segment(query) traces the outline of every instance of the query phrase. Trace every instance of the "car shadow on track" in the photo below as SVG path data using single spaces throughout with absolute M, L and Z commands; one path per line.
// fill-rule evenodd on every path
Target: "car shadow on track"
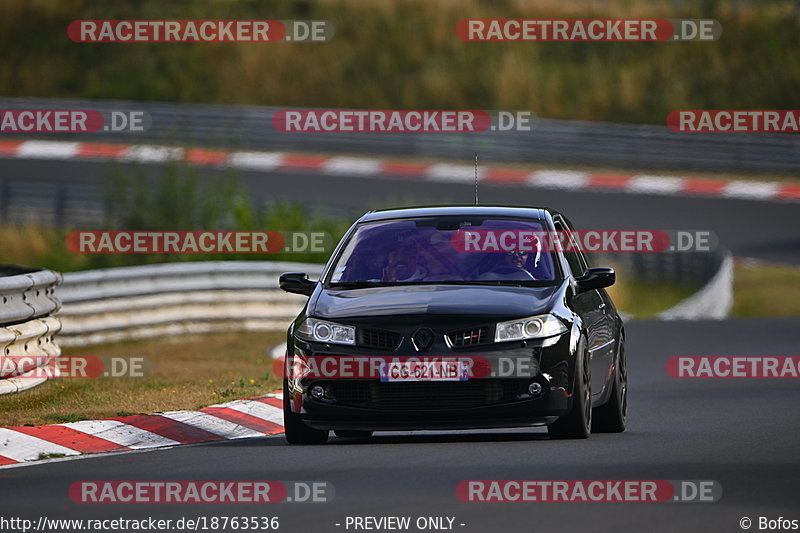
M 472 431 L 465 433 L 454 432 L 450 433 L 433 432 L 379 433 L 366 439 L 348 438 L 337 437 L 332 434 L 327 443 L 323 445 L 306 445 L 310 446 L 332 446 L 355 445 L 384 444 L 459 443 L 482 442 L 508 442 L 545 441 L 549 440 L 546 432 L 523 431 L 500 431 L 482 432 Z M 270 446 L 289 446 L 282 434 L 260 437 L 209 443 L 214 446 L 239 447 Z
M 489 434 L 480 434 L 458 435 L 450 434 L 420 435 L 416 434 L 408 435 L 378 435 L 365 439 L 343 438 L 335 437 L 330 439 L 327 445 L 357 445 L 374 444 L 449 443 L 488 442 L 511 442 L 549 440 L 547 434 L 521 433 L 491 433 Z

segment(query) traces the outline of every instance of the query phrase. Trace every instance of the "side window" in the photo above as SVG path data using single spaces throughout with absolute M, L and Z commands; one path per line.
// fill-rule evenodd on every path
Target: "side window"
M 587 268 L 585 260 L 580 252 L 572 234 L 571 230 L 559 221 L 554 223 L 557 232 L 564 232 L 565 236 L 568 237 L 563 240 L 564 248 L 564 256 L 574 277 L 581 277 Z

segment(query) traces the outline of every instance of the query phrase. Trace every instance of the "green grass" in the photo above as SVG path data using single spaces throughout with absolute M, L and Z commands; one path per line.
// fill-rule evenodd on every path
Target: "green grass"
M 151 374 L 142 378 L 56 379 L 50 380 L 32 389 L 11 395 L 0 396 L 0 426 L 64 423 L 173 410 L 195 409 L 212 404 L 270 393 L 282 386 L 281 377 L 274 375 L 273 361 L 265 356 L 266 349 L 284 340 L 285 332 L 264 333 L 232 333 L 190 336 L 123 342 L 87 347 L 65 347 L 63 355 L 102 356 L 142 356 L 150 362 Z
M 651 318 L 677 304 L 684 299 L 692 295 L 700 287 L 683 286 L 667 283 L 653 283 L 638 279 L 632 278 L 622 275 L 618 279 L 616 284 L 607 289 L 619 311 L 631 315 L 638 319 Z
M 56 453 L 40 453 L 38 457 L 38 460 L 42 460 L 67 457 L 66 456 L 66 454 Z
M 736 261 L 734 275 L 734 303 L 731 316 L 750 317 L 777 316 L 800 316 L 800 268 L 788 265 L 778 265 L 760 262 L 748 261 Z
M 800 316 L 800 268 L 790 265 L 782 265 L 750 260 L 740 260 L 735 262 L 733 290 L 734 300 L 730 315 L 734 317 L 785 317 Z M 631 314 L 637 318 L 649 318 L 691 296 L 699 287 L 683 287 L 665 283 L 652 283 L 628 278 L 623 271 L 616 284 L 610 288 L 609 292 L 620 310 Z
M 78 254 L 67 249 L 67 237 L 72 230 L 83 229 L 138 231 L 274 231 L 323 232 L 331 236 L 332 244 L 338 242 L 355 217 L 327 217 L 316 214 L 297 203 L 274 203 L 254 204 L 234 173 L 209 183 L 199 180 L 196 169 L 180 164 L 167 166 L 162 173 L 153 174 L 141 167 L 134 166 L 117 173 L 106 194 L 106 212 L 110 213 L 102 228 L 58 228 L 11 225 L 0 226 L 0 264 L 17 264 L 66 272 L 81 270 L 182 261 L 239 260 L 263 260 L 325 263 L 330 253 L 301 252 L 200 254 Z
M 0 95 L 98 98 L 111 99 L 357 108 L 502 109 L 530 110 L 543 117 L 662 124 L 672 109 L 723 108 L 791 108 L 800 82 L 800 21 L 791 2 L 716 0 L 677 2 L 670 0 L 610 0 L 601 2 L 444 0 L 433 2 L 422 0 L 311 0 L 307 1 L 243 0 L 235 2 L 52 0 L 6 0 L 0 8 L 0 40 L 4 60 L 0 64 Z M 716 18 L 723 25 L 722 39 L 711 43 L 537 43 L 533 42 L 469 43 L 458 40 L 454 26 L 463 18 L 660 18 Z M 70 20 L 79 19 L 319 19 L 331 21 L 336 29 L 333 39 L 325 43 L 82 44 L 69 41 L 65 32 Z
M 86 416 L 84 415 L 72 413 L 61 414 L 59 413 L 44 415 L 43 419 L 47 420 L 53 423 L 68 423 L 81 421 L 86 420 Z M 52 402 L 46 402 L 49 404 Z

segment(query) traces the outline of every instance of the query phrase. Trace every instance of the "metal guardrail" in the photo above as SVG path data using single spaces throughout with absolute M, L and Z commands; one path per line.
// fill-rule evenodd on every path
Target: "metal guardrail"
M 24 98 L 0 98 L 0 109 L 89 109 L 107 112 L 114 110 L 146 111 L 153 121 L 149 131 L 133 133 L 98 132 L 90 134 L 47 134 L 48 138 L 133 143 L 173 143 L 183 146 L 212 146 L 259 150 L 279 150 L 391 155 L 443 159 L 469 159 L 476 149 L 484 162 L 518 162 L 618 167 L 623 168 L 747 172 L 768 172 L 794 174 L 800 173 L 800 136 L 784 134 L 729 134 L 676 133 L 661 125 L 641 125 L 543 119 L 536 120 L 531 132 L 513 132 L 489 131 L 478 134 L 392 133 L 282 133 L 272 126 L 272 117 L 280 108 L 271 107 L 116 101 Z
M 312 278 L 321 274 L 322 265 L 301 263 L 233 261 L 177 263 L 106 269 L 66 274 L 57 294 L 65 304 L 59 315 L 64 326 L 58 340 L 64 346 L 93 344 L 113 341 L 190 333 L 281 330 L 288 326 L 304 302 L 304 297 L 285 293 L 277 287 L 279 273 L 290 271 L 305 271 Z M 653 254 L 653 261 L 640 262 L 636 259 L 622 259 L 618 253 L 614 264 L 622 266 L 628 274 L 644 278 L 678 282 L 701 287 L 714 278 L 724 261 L 724 252 L 710 254 Z M 594 262 L 602 265 L 609 256 L 600 256 Z M 718 313 L 708 318 L 722 318 Z
M 658 315 L 659 318 L 668 320 L 723 319 L 728 316 L 733 304 L 733 271 L 734 267 L 733 258 L 730 253 L 726 253 L 723 257 L 720 265 L 716 272 L 711 278 L 698 292 Z
M 78 346 L 134 339 L 194 333 L 282 330 L 288 326 L 304 302 L 305 297 L 285 293 L 278 288 L 278 274 L 288 271 L 305 271 L 313 278 L 321 274 L 323 265 L 285 262 L 234 261 L 174 263 L 117 268 L 71 273 L 62 276 L 54 271 L 28 271 L 15 267 L 0 268 L 0 380 L 0 394 L 16 392 L 36 386 L 59 372 L 54 363 L 61 352 L 59 345 Z M 732 261 L 729 253 L 721 252 L 713 254 L 688 254 L 679 262 L 667 260 L 654 275 L 669 277 L 690 265 L 704 287 L 696 294 L 659 316 L 666 319 L 724 318 L 731 307 Z M 58 345 L 52 338 L 59 332 Z
M 59 315 L 64 326 L 58 340 L 64 346 L 85 345 L 123 340 L 192 333 L 204 333 L 226 331 L 263 331 L 285 329 L 305 302 L 304 297 L 283 292 L 278 287 L 278 276 L 286 271 L 305 271 L 312 278 L 321 274 L 322 265 L 282 262 L 232 261 L 227 262 L 204 262 L 174 263 L 105 269 L 65 274 L 57 293 L 65 304 Z
M 0 394 L 7 394 L 29 389 L 42 383 L 57 372 L 55 361 L 61 352 L 53 337 L 61 328 L 60 320 L 51 315 L 60 309 L 60 303 L 53 290 L 62 280 L 61 274 L 48 270 L 38 271 L 8 266 L 0 266 Z
M 609 264 L 620 268 L 624 274 L 635 277 L 647 283 L 670 283 L 679 285 L 700 287 L 707 283 L 719 270 L 726 257 L 730 255 L 729 251 L 720 247 L 710 252 L 671 252 L 649 253 L 609 253 L 587 254 L 587 258 L 595 266 L 603 266 Z

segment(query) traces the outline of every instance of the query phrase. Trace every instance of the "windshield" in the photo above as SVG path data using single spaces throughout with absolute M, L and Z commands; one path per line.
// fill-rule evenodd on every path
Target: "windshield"
M 351 236 L 329 273 L 328 282 L 334 287 L 440 283 L 532 285 L 550 284 L 557 279 L 552 254 L 542 250 L 539 241 L 534 235 L 543 231 L 542 221 L 531 219 L 518 219 L 455 217 L 449 216 L 374 222 L 361 224 Z M 516 236 L 517 240 L 491 238 L 504 232 Z M 480 246 L 470 246 L 471 242 L 480 240 Z M 534 236 L 529 239 L 519 238 L 520 235 Z

